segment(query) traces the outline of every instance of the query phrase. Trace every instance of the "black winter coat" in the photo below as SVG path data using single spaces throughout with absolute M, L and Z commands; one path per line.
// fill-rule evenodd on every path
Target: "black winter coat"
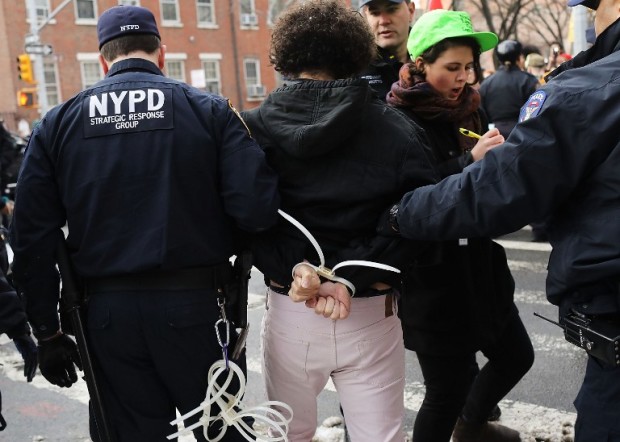
M 456 349 L 461 352 L 477 351 L 494 340 L 502 330 L 508 315 L 516 308 L 513 303 L 514 283 L 503 248 L 489 238 L 467 238 L 465 245 L 460 245 L 458 240 L 444 241 L 424 256 L 416 258 L 405 274 L 404 290 L 399 309 L 403 327 L 405 344 L 408 349 L 426 353 L 445 354 Z M 472 161 L 470 154 L 465 154 L 458 148 L 458 130 L 448 122 L 423 120 L 408 112 L 410 116 L 424 128 L 432 146 L 439 169 L 443 177 L 459 172 Z M 480 113 L 482 126 L 486 128 L 486 118 Z
M 380 216 L 408 190 L 438 180 L 423 131 L 403 114 L 382 102 L 363 79 L 348 79 L 329 81 L 303 80 L 286 85 L 272 92 L 259 107 L 242 114 L 252 134 L 264 150 L 269 164 L 278 172 L 282 209 L 303 224 L 317 240 L 325 255 L 328 268 L 346 259 L 366 259 L 398 267 L 410 261 L 420 246 L 398 238 L 377 237 L 376 229 Z M 294 226 L 282 219 L 277 227 L 270 232 L 257 238 L 253 248 L 256 266 L 269 278 L 283 285 L 290 283 L 292 266 L 306 259 L 318 265 L 317 255 L 308 239 Z M 384 271 L 375 271 L 366 267 L 351 266 L 338 269 L 337 275 L 351 280 L 359 292 L 372 283 L 380 281 L 400 286 L 400 275 Z

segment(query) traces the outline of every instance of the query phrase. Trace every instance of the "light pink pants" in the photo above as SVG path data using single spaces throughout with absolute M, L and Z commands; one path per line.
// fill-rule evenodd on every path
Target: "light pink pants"
M 353 298 L 349 318 L 335 321 L 316 314 L 302 303 L 294 303 L 289 297 L 268 290 L 268 306 L 263 319 L 262 330 L 263 375 L 269 400 L 283 401 L 293 408 L 294 414 L 288 433 L 289 442 L 310 442 L 315 433 L 317 425 L 317 397 L 331 377 L 338 392 L 352 442 L 401 442 L 406 439 L 403 430 L 405 371 L 405 355 L 401 325 L 396 313 L 395 301 L 390 296 L 386 308 L 386 296 L 366 298 Z

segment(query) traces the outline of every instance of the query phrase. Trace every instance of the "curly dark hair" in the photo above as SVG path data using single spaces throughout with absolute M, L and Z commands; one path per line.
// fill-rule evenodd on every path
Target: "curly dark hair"
M 273 29 L 269 55 L 270 61 L 276 70 L 286 77 L 297 78 L 301 72 L 318 72 L 327 74 L 335 79 L 346 78 L 356 75 L 366 68 L 376 55 L 376 43 L 366 20 L 357 11 L 349 10 L 341 0 L 309 0 L 292 6 L 279 17 Z

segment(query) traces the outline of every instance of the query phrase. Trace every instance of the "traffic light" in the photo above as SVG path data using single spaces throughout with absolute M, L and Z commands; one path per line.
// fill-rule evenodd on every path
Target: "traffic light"
M 36 100 L 36 89 L 32 88 L 24 88 L 17 91 L 17 103 L 19 107 L 28 108 L 32 108 L 37 107 Z
M 30 55 L 26 53 L 23 53 L 18 55 L 17 59 L 18 65 L 19 78 L 23 81 L 31 84 L 35 83 Z

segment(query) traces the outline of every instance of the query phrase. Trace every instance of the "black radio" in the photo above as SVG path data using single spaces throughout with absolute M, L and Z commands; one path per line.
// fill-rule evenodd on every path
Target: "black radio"
M 615 321 L 599 316 L 589 316 L 573 311 L 571 311 L 558 322 L 553 321 L 535 312 L 534 315 L 546 320 L 560 327 L 564 330 L 564 336 L 567 341 L 585 350 L 589 354 L 611 365 L 620 366 L 620 321 Z

